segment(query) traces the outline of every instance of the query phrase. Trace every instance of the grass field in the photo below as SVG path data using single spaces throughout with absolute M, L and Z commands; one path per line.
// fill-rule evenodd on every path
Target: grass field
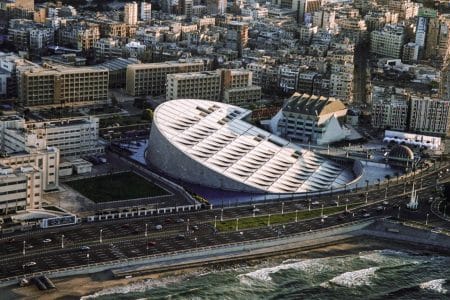
M 249 217 L 239 219 L 238 224 L 239 230 L 243 229 L 247 229 L 268 226 L 268 215 L 261 215 L 263 216 Z M 270 217 L 270 225 L 287 223 L 294 222 L 296 217 L 296 212 L 287 212 L 283 214 L 272 214 Z M 299 220 L 315 218 L 320 217 L 322 212 L 321 208 L 317 209 L 314 209 L 310 211 L 306 210 L 298 211 L 297 216 Z M 227 220 L 222 222 L 217 222 L 217 229 L 220 231 L 232 231 L 236 230 L 236 220 Z M 324 215 L 328 215 L 343 212 L 345 211 L 345 206 L 334 206 L 330 207 L 324 207 L 323 211 Z M 346 208 L 350 209 L 362 204 L 363 203 L 357 203 L 350 205 Z
M 144 178 L 132 172 L 124 172 L 115 174 L 96 177 L 66 182 L 66 184 L 94 202 L 105 202 L 130 199 L 167 195 L 168 192 L 156 185 L 148 181 Z

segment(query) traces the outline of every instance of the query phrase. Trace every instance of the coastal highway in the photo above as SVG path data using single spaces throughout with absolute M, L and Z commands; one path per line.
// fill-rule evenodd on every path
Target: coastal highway
M 332 215 L 324 219 L 320 218 L 253 229 L 224 232 L 217 232 L 214 227 L 214 218 L 218 221 L 222 218 L 226 220 L 253 216 L 255 206 L 259 210 L 255 215 L 280 214 L 283 209 L 284 213 L 317 208 L 324 206 L 337 205 L 338 194 L 313 197 L 311 201 L 301 200 L 265 203 L 243 206 L 220 208 L 195 212 L 91 223 L 83 223 L 75 226 L 35 231 L 19 234 L 6 236 L 0 239 L 0 278 L 15 276 L 59 268 L 86 265 L 94 263 L 161 253 L 165 253 L 192 248 L 233 243 L 287 235 L 345 223 L 366 218 L 368 214 L 372 216 L 389 217 L 419 221 L 423 223 L 429 210 L 428 198 L 432 196 L 436 186 L 436 180 L 445 180 L 450 174 L 441 167 L 441 171 L 430 169 L 403 182 L 394 180 L 388 185 L 374 186 L 343 194 L 339 194 L 339 205 L 365 202 L 367 192 L 367 205 L 348 214 Z M 413 212 L 407 210 L 404 204 L 409 201 L 408 194 L 411 190 L 413 180 L 421 201 L 420 210 Z M 445 226 L 440 219 L 430 216 L 429 221 L 437 226 Z M 157 231 L 157 225 L 161 225 L 162 229 Z M 383 205 L 383 200 L 389 203 Z

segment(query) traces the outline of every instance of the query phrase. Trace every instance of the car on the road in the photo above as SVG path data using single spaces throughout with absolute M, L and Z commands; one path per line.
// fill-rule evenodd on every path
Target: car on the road
M 368 213 L 366 213 L 362 216 L 365 217 L 367 217 L 365 218 L 372 216 Z
M 177 240 L 184 240 L 185 239 L 185 235 L 183 234 L 178 234 L 176 237 Z
M 254 208 L 252 211 L 255 213 L 259 213 L 260 211 L 260 209 L 258 208 Z
M 159 225 L 155 225 L 155 229 L 158 230 L 162 230 L 163 226 L 162 228 L 162 225 L 158 224 Z
M 173 221 L 171 218 L 166 218 L 165 221 L 166 224 L 170 224 L 174 222 Z
M 384 205 L 388 205 L 390 203 L 387 201 L 383 201 L 382 204 Z
M 120 227 L 125 228 L 129 228 L 130 226 L 131 225 L 127 223 L 125 224 L 124 224 Z
M 81 246 L 80 249 L 82 251 L 89 251 L 90 249 L 90 247 L 88 246 Z
M 198 225 L 193 225 L 192 228 L 194 231 L 198 231 L 199 229 Z
M 8 243 L 12 243 L 16 241 L 15 238 L 9 238 L 7 241 Z
M 139 228 L 134 228 L 132 232 L 134 234 L 138 234 L 140 232 Z
M 384 210 L 384 207 L 382 206 L 378 206 L 376 209 L 377 212 L 380 212 Z
M 345 218 L 345 216 L 343 215 L 339 215 L 338 218 L 339 221 L 343 221 Z
M 149 246 L 156 246 L 156 242 L 154 241 L 150 241 L 146 244 Z
M 321 203 L 317 201 L 315 201 L 310 204 L 314 205 L 318 205 Z
M 33 261 L 29 261 L 31 262 L 24 263 L 23 266 L 22 264 L 23 268 L 28 267 L 35 266 L 37 263 Z
M 27 249 L 32 249 L 35 247 L 33 245 L 29 244 L 28 244 L 24 247 Z
M 52 242 L 52 239 L 48 238 L 46 239 L 45 240 L 44 238 L 43 243 L 48 243 Z
M 178 218 L 176 221 L 176 223 L 184 223 L 185 220 L 182 218 Z

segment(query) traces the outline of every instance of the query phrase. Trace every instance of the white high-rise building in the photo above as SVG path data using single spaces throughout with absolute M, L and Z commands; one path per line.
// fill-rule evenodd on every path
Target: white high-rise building
M 133 25 L 137 24 L 138 14 L 138 6 L 136 2 L 131 2 L 133 3 L 126 3 L 124 7 L 124 22 L 129 25 Z
M 143 1 L 141 4 L 140 17 L 142 21 L 150 21 L 151 19 L 151 3 L 148 3 Z

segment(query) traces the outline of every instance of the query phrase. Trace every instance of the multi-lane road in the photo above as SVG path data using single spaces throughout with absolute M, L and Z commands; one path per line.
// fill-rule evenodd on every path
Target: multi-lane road
M 445 221 L 430 215 L 429 197 L 433 196 L 436 186 L 436 180 L 441 176 L 443 180 L 450 175 L 444 171 L 440 176 L 437 170 L 429 169 L 420 175 L 398 182 L 393 179 L 389 185 L 371 186 L 368 191 L 364 188 L 343 194 L 324 195 L 307 200 L 300 200 L 266 203 L 243 206 L 219 208 L 194 212 L 91 223 L 83 223 L 75 226 L 33 231 L 25 233 L 3 236 L 0 240 L 0 279 L 54 269 L 87 265 L 95 263 L 209 246 L 218 245 L 283 236 L 345 223 L 366 218 L 370 216 L 389 217 L 412 220 L 423 222 L 428 218 L 428 223 L 441 227 L 446 226 Z M 214 227 L 214 220 L 226 220 L 253 216 L 254 206 L 258 208 L 257 215 L 280 214 L 283 209 L 284 213 L 318 208 L 326 206 L 366 202 L 367 193 L 367 204 L 362 207 L 353 209 L 351 213 L 331 215 L 324 219 L 320 218 L 252 229 L 227 232 L 218 232 Z M 408 211 L 404 204 L 408 201 L 408 194 L 411 190 L 413 181 L 418 192 L 420 203 L 418 211 Z

